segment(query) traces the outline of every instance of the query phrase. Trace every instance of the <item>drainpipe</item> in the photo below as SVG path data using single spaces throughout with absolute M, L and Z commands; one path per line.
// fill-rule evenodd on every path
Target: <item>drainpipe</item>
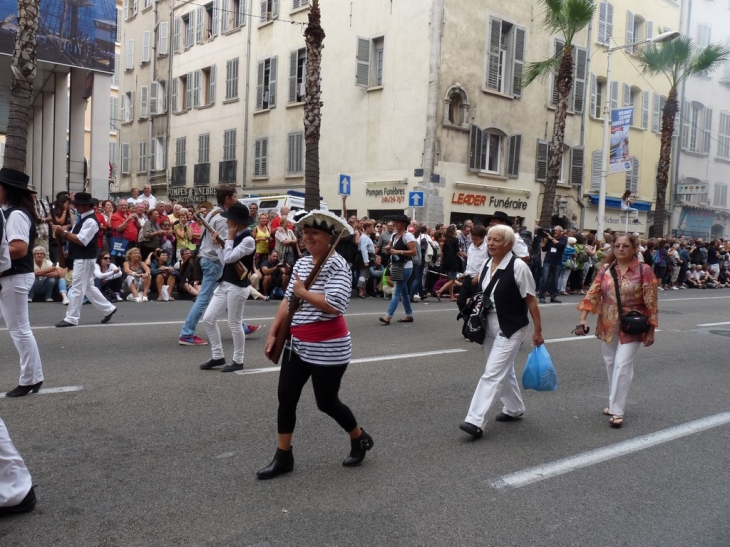
M 242 189 L 247 186 L 247 169 L 248 159 L 249 115 L 250 78 L 251 52 L 251 43 L 253 19 L 250 15 L 252 12 L 252 4 L 253 0 L 250 0 L 246 16 L 249 17 L 248 26 L 246 52 L 246 67 L 245 71 L 246 77 L 245 97 L 244 104 L 243 151 L 243 176 L 241 184 Z
M 153 25 L 150 40 L 150 64 L 151 74 L 150 85 L 148 89 L 148 146 L 151 152 L 151 144 L 153 136 L 153 117 L 149 109 L 150 101 L 151 83 L 155 81 L 156 58 L 157 52 L 157 35 L 159 23 L 158 20 L 158 4 L 155 0 L 153 3 Z M 151 163 L 148 155 L 147 168 L 147 184 L 151 184 L 152 173 L 151 170 Z M 131 156 L 131 149 L 130 151 L 130 158 Z
M 583 180 L 579 189 L 579 195 L 576 201 L 581 208 L 579 225 L 582 231 L 585 220 L 586 208 L 582 201 L 586 186 L 585 175 L 587 158 L 591 157 L 586 149 L 586 127 L 590 120 L 590 88 L 591 70 L 590 72 L 591 58 L 592 30 L 592 20 L 588 26 L 586 53 L 587 58 L 586 65 L 586 73 L 588 77 L 587 85 L 588 105 L 586 109 L 584 101 L 584 112 L 581 118 L 580 141 L 580 146 L 584 149 L 583 174 Z
M 174 23 L 175 19 L 174 12 L 176 1 L 172 0 L 170 9 L 169 28 L 168 34 L 170 38 L 170 44 L 168 58 L 168 65 L 166 86 L 165 93 L 165 143 L 167 147 L 169 141 L 172 113 L 172 106 L 171 102 L 173 73 L 173 60 L 175 53 L 175 48 L 172 42 L 172 37 L 174 33 Z M 167 159 L 167 149 L 166 147 L 165 156 Z

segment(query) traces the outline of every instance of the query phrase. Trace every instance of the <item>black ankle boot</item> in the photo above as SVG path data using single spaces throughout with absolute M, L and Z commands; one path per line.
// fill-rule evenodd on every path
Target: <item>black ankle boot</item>
M 11 391 L 6 393 L 6 397 L 19 397 L 24 396 L 31 392 L 34 393 L 38 393 L 41 387 L 43 382 L 41 381 L 35 384 L 27 386 L 23 386 L 19 385 Z
M 362 429 L 362 432 L 359 438 L 355 440 L 351 440 L 351 451 L 348 457 L 343 461 L 342 465 L 348 467 L 357 466 L 363 461 L 367 451 L 371 449 L 374 445 L 374 439 Z
M 262 480 L 271 479 L 285 473 L 292 472 L 294 464 L 293 451 L 291 446 L 288 451 L 277 448 L 274 458 L 269 465 L 259 470 L 256 475 L 258 479 Z

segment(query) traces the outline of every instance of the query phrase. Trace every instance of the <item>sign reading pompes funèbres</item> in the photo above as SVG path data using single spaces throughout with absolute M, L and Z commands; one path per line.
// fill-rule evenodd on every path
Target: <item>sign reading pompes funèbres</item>
M 466 193 L 459 193 L 453 192 L 451 204 L 475 206 L 478 207 L 483 206 L 487 206 L 487 196 L 478 194 Z M 526 210 L 528 202 L 521 199 L 503 198 L 498 198 L 495 196 L 489 196 L 489 200 L 488 205 L 490 208 Z
M 406 189 L 397 187 L 387 187 L 385 188 L 366 188 L 365 192 L 368 197 L 380 198 L 381 203 L 401 204 L 406 202 Z
M 168 196 L 171 198 L 191 198 L 206 197 L 215 195 L 217 191 L 217 187 L 209 186 L 200 186 L 191 188 L 185 187 L 173 187 L 168 189 Z

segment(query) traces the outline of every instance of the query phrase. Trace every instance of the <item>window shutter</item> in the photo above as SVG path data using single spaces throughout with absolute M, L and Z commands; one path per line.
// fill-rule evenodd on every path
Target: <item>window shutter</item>
M 270 58 L 270 65 L 269 88 L 269 108 L 276 108 L 277 83 L 277 64 L 278 59 L 276 55 Z
M 606 33 L 607 3 L 606 2 L 600 2 L 599 7 L 599 12 L 598 35 L 598 41 L 600 44 L 604 44 L 607 42 Z
M 174 20 L 173 25 L 172 49 L 176 54 L 179 50 L 180 28 L 181 22 L 181 18 L 177 16 Z
M 246 23 L 247 15 L 245 11 L 246 9 L 246 1 L 240 0 L 238 8 L 238 26 L 244 26 Z
M 683 101 L 681 109 L 681 121 L 682 127 L 681 146 L 683 149 L 687 149 L 689 144 L 690 124 L 690 106 L 687 101 Z
M 148 103 L 149 99 L 148 86 L 141 86 L 140 103 L 140 118 L 148 118 Z
M 173 78 L 171 86 L 171 109 L 173 113 L 178 112 L 178 78 Z
M 371 43 L 369 39 L 357 37 L 357 52 L 356 57 L 357 61 L 356 80 L 356 85 L 365 88 L 369 87 L 370 61 L 370 57 Z
M 289 174 L 297 174 L 302 172 L 302 151 L 303 133 L 295 133 L 288 136 L 288 164 L 287 169 Z
M 121 103 L 120 118 L 121 122 L 127 122 L 126 115 L 127 108 L 126 103 L 127 97 L 126 94 L 121 96 Z
M 641 125 L 642 129 L 649 129 L 649 119 L 650 99 L 650 95 L 649 91 L 642 91 L 642 118 Z
M 146 152 L 144 147 L 145 141 L 140 141 L 139 143 L 138 150 L 139 154 L 138 155 L 138 172 L 142 172 L 144 169 L 145 158 L 144 157 Z
M 133 69 L 134 65 L 134 39 L 127 39 L 126 57 L 126 61 L 125 68 L 129 70 Z
M 618 107 L 619 86 L 619 82 L 615 80 L 611 81 L 610 97 L 610 101 L 611 109 L 617 109 Z M 609 120 L 610 122 L 610 115 Z
M 570 184 L 575 185 L 583 185 L 584 169 L 584 147 L 575 147 L 571 149 L 570 158 Z
M 157 139 L 150 139 L 149 156 L 149 169 L 152 171 L 157 171 L 156 162 Z
M 186 44 L 185 44 L 188 48 L 193 46 L 195 41 L 195 10 L 191 10 L 188 14 L 188 24 L 186 40 Z
M 130 101 L 129 99 L 128 109 L 129 121 L 135 120 L 134 119 L 134 111 L 135 97 L 135 93 L 136 92 L 132 91 L 129 93 Z
M 698 27 L 698 33 L 697 44 L 699 48 L 703 48 L 707 47 L 710 43 L 711 30 L 709 25 L 699 24 Z
M 200 106 L 200 77 L 201 75 L 200 70 L 195 70 L 193 73 L 194 77 L 193 94 L 193 105 L 196 107 Z
M 211 33 L 213 37 L 218 35 L 219 22 L 222 15 L 222 20 L 220 25 L 222 30 L 224 31 L 226 26 L 224 23 L 227 19 L 227 13 L 221 13 L 221 4 L 220 0 L 214 0 L 212 11 L 212 18 Z
M 490 18 L 489 56 L 488 63 L 488 71 L 486 84 L 487 88 L 499 91 L 499 80 L 500 73 L 499 69 L 500 61 L 500 48 L 502 21 L 495 18 Z
M 596 108 L 597 104 L 597 79 L 595 74 L 591 73 L 590 78 L 590 97 L 589 112 L 590 116 L 595 117 Z
M 545 182 L 547 178 L 548 164 L 548 152 L 549 147 L 548 142 L 538 139 L 537 144 L 536 172 L 536 181 L 541 182 Z
M 521 135 L 519 134 L 509 136 L 508 144 L 507 167 L 506 173 L 509 178 L 519 178 L 519 167 L 521 147 Z
M 257 78 L 256 103 L 256 109 L 263 109 L 263 100 L 265 65 L 265 61 L 258 61 Z
M 631 170 L 626 172 L 626 190 L 630 190 L 634 194 L 638 194 L 639 164 L 639 160 L 635 157 L 630 157 L 631 165 Z
M 272 19 L 274 19 L 278 18 L 279 14 L 279 0 L 272 0 Z
M 522 96 L 522 83 L 525 55 L 525 42 L 526 32 L 524 28 L 520 27 L 515 27 L 514 34 L 514 49 L 513 70 L 512 72 L 513 76 L 512 95 L 518 98 Z
M 208 92 L 209 98 L 209 104 L 213 104 L 215 102 L 216 82 L 216 65 L 214 64 L 210 66 L 209 73 L 209 88 Z
M 584 109 L 586 80 L 587 58 L 587 49 L 574 47 L 573 50 L 576 56 L 575 65 L 575 73 L 573 85 L 573 110 L 577 113 L 582 113 Z
M 600 189 L 601 174 L 603 167 L 603 160 L 601 151 L 593 151 L 591 161 L 591 178 L 590 191 L 599 191 Z
M 138 0 L 133 0 L 133 15 L 136 15 L 138 12 Z
M 473 172 L 479 172 L 481 167 L 482 131 L 478 126 L 472 124 L 470 128 L 469 162 L 469 170 Z
M 151 36 L 150 31 L 143 31 L 142 52 L 142 56 L 141 63 L 149 62 L 150 58 L 150 42 Z
M 266 0 L 261 0 L 260 4 L 261 10 L 261 23 L 267 22 L 268 18 L 268 1 Z
M 658 93 L 654 93 L 653 96 L 652 122 L 652 131 L 656 133 L 660 132 L 661 118 L 660 101 L 660 97 Z
M 261 139 L 261 156 L 260 160 L 261 174 L 263 176 L 268 176 L 268 138 Z
M 630 44 L 635 41 L 634 32 L 634 16 L 631 11 L 627 11 L 626 28 L 626 45 Z M 634 53 L 634 46 L 630 46 L 625 49 L 629 53 Z
M 158 94 L 159 84 L 153 81 L 150 85 L 149 111 L 149 113 L 152 115 L 158 114 Z
M 193 90 L 194 86 L 193 85 L 194 81 L 193 72 L 186 73 L 186 88 L 185 105 L 185 110 L 189 110 L 192 106 L 193 102 Z
M 195 41 L 199 43 L 203 41 L 203 13 L 204 15 L 203 7 L 198 7 L 195 11 L 196 15 L 195 16 L 195 24 L 196 22 L 195 31 Z
M 612 4 L 606 1 L 607 10 L 606 8 L 606 38 L 607 44 L 612 39 L 613 35 L 614 13 L 614 8 Z
M 169 22 L 161 22 L 159 27 L 158 42 L 158 55 L 164 55 L 168 54 L 169 27 Z
M 254 176 L 261 176 L 261 139 L 256 139 L 254 145 Z
M 124 19 L 127 20 L 129 16 L 129 0 L 123 0 L 123 11 Z
M 711 149 L 711 131 L 713 110 L 709 108 L 704 108 L 704 128 L 705 130 L 703 136 L 703 154 L 709 154 Z
M 121 148 L 121 172 L 124 174 L 129 174 L 130 170 L 130 159 L 129 155 L 130 149 L 130 145 L 127 143 L 122 143 Z
M 652 21 L 647 21 L 646 24 L 646 39 L 648 40 L 653 38 L 653 34 L 654 22 Z
M 166 140 L 165 136 L 159 139 L 157 150 L 156 166 L 158 170 L 164 170 L 166 167 L 165 146 Z
M 294 50 L 290 52 L 290 61 L 289 86 L 288 90 L 289 94 L 288 101 L 290 103 L 296 102 L 297 88 L 296 90 L 297 78 L 297 70 L 298 50 Z
M 559 100 L 558 77 L 558 71 L 553 71 L 551 78 L 551 96 L 550 103 L 552 106 L 556 106 Z M 564 49 L 564 42 L 560 40 L 555 40 L 554 47 L 555 56 L 560 57 Z
M 631 106 L 631 86 L 628 84 L 624 83 L 623 86 L 623 96 L 622 107 L 626 108 Z

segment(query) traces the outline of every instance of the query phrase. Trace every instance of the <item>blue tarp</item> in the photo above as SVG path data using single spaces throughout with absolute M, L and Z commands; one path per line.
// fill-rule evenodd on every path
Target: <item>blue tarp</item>
M 636 201 L 630 206 L 640 211 L 651 211 L 651 202 Z M 620 209 L 621 205 L 621 198 L 607 197 L 605 200 L 607 208 L 616 208 Z M 599 195 L 590 195 L 590 200 L 593 205 L 598 205 L 599 199 Z

